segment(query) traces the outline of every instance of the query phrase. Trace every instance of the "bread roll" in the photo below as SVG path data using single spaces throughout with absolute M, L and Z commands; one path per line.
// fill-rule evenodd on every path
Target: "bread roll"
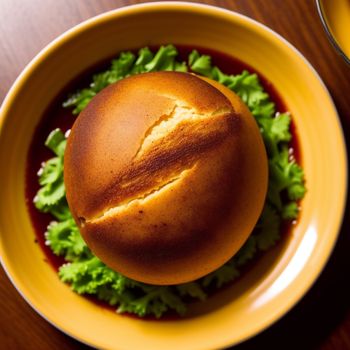
M 136 75 L 117 82 L 97 94 L 77 119 L 69 136 L 64 161 L 64 176 L 69 206 L 84 239 L 95 255 L 113 269 L 130 278 L 150 284 L 167 285 L 188 282 L 203 276 L 218 268 L 232 257 L 244 243 L 252 231 L 262 210 L 267 188 L 267 159 L 263 142 L 256 123 L 247 108 L 233 92 L 213 81 L 201 79 L 191 74 L 174 72 L 158 72 Z

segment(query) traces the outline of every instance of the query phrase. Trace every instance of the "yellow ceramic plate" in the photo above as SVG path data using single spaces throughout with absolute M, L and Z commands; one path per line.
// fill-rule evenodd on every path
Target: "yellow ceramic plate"
M 333 248 L 342 218 L 346 191 L 346 157 L 343 136 L 335 108 L 327 90 L 315 71 L 300 53 L 282 38 L 264 26 L 244 16 L 217 8 L 194 4 L 162 2 L 129 7 L 107 13 L 87 21 L 64 34 L 42 51 L 28 66 L 16 81 L 3 104 L 1 112 L 0 151 L 0 223 L 1 241 L 0 250 L 3 265 L 12 281 L 24 298 L 46 319 L 64 332 L 92 346 L 111 349 L 178 350 L 201 350 L 225 347 L 242 341 L 262 330 L 278 319 L 298 301 L 315 280 L 324 266 Z M 251 270 L 238 283 L 209 299 L 206 303 L 197 304 L 191 307 L 189 318 L 173 321 L 144 321 L 115 314 L 74 293 L 58 279 L 57 275 L 44 260 L 44 254 L 34 242 L 34 234 L 26 208 L 24 193 L 24 179 L 26 155 L 36 125 L 50 102 L 67 83 L 88 67 L 123 50 L 162 43 L 186 44 L 211 48 L 237 57 L 263 73 L 274 85 L 285 100 L 293 116 L 299 138 L 308 191 L 302 205 L 301 217 L 291 236 L 261 259 L 258 267 Z

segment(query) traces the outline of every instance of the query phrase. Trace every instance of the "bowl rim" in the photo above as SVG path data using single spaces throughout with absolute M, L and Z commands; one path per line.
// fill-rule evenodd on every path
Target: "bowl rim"
M 0 139 L 2 136 L 5 116 L 16 98 L 17 92 L 25 84 L 27 79 L 48 55 L 59 47 L 64 43 L 72 39 L 81 32 L 93 27 L 98 24 L 112 18 L 117 18 L 145 10 L 151 11 L 153 9 L 166 11 L 173 10 L 189 11 L 194 10 L 198 13 L 204 13 L 213 16 L 231 19 L 238 19 L 245 22 L 246 24 L 260 29 L 279 41 L 293 51 L 296 56 L 298 56 L 317 79 L 320 85 L 328 97 L 336 117 L 334 121 L 339 131 L 339 145 L 343 149 L 344 179 L 344 191 L 341 198 L 339 198 L 340 208 L 333 227 L 335 228 L 333 233 L 334 239 L 320 257 L 312 275 L 310 274 L 308 279 L 304 280 L 299 291 L 294 293 L 293 296 L 283 302 L 283 306 L 270 315 L 270 317 L 263 323 L 256 323 L 255 327 L 251 328 L 249 334 L 244 335 L 235 345 L 239 344 L 260 333 L 272 325 L 288 312 L 303 297 L 316 281 L 329 259 L 337 241 L 344 215 L 348 186 L 348 169 L 347 154 L 344 134 L 336 107 L 332 98 L 326 86 L 317 72 L 311 64 L 301 52 L 279 34 L 265 25 L 245 15 L 223 8 L 216 6 L 191 2 L 171 1 L 156 1 L 158 2 L 136 4 L 123 7 L 108 11 L 88 19 L 74 26 L 57 37 L 42 49 L 26 66 L 14 82 L 3 101 L 0 111 Z M 73 334 L 69 329 L 65 329 L 63 325 L 59 325 L 47 315 L 44 315 L 24 294 L 11 275 L 7 262 L 3 257 L 3 248 L 0 234 L 0 262 L 12 284 L 27 303 L 42 317 L 56 328 L 64 333 L 86 345 L 91 346 L 99 345 L 87 342 L 78 334 Z M 220 348 L 225 347 L 232 346 L 232 342 L 226 342 L 220 345 Z
M 335 49 L 338 54 L 339 55 L 344 59 L 346 63 L 350 65 L 350 59 L 343 50 L 336 40 L 333 34 L 332 33 L 331 29 L 328 24 L 322 3 L 322 0 L 315 0 L 317 9 L 323 28 L 327 35 L 328 39 L 331 43 Z

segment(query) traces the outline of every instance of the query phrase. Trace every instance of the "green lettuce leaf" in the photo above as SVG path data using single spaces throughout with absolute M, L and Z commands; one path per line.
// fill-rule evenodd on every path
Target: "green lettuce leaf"
M 233 258 L 227 263 L 223 265 L 219 268 L 201 279 L 201 285 L 205 288 L 213 285 L 217 288 L 219 288 L 225 284 L 233 280 L 239 276 L 239 270 L 237 269 L 235 259 Z
M 92 255 L 85 242 L 82 238 L 78 229 L 72 217 L 71 217 L 63 221 L 58 222 L 56 221 L 52 221 L 47 228 L 47 231 L 45 235 L 46 239 L 46 243 L 52 250 L 56 255 L 64 256 L 67 261 L 72 261 L 84 259 L 92 256 Z
M 175 286 L 178 292 L 181 297 L 188 296 L 204 301 L 207 297 L 207 295 L 199 283 L 195 282 L 188 282 L 190 283 L 180 284 Z
M 51 208 L 56 207 L 65 199 L 65 190 L 63 178 L 63 157 L 66 144 L 66 140 L 64 135 L 58 128 L 50 133 L 45 143 L 45 145 L 53 151 L 57 156 L 44 163 L 38 173 L 39 177 L 39 183 L 41 187 L 34 199 L 34 203 L 37 209 L 44 212 L 51 212 Z
M 178 53 L 176 48 L 172 45 L 168 45 L 166 46 L 161 46 L 158 51 L 154 54 L 146 47 L 139 50 L 137 58 L 132 52 L 122 52 L 118 58 L 112 61 L 110 69 L 95 75 L 94 75 L 89 87 L 79 90 L 70 96 L 63 104 L 64 107 L 74 107 L 73 114 L 79 114 L 87 105 L 94 96 L 105 87 L 122 79 L 131 75 L 148 72 L 158 71 L 163 70 L 172 71 L 174 70 L 183 72 L 187 72 L 187 66 L 185 62 L 179 62 L 175 60 Z
M 66 145 L 66 139 L 64 135 L 60 129 L 54 129 L 49 135 L 45 143 L 46 146 L 54 152 L 57 156 L 61 158 L 63 157 Z
M 265 251 L 273 246 L 280 238 L 280 230 L 281 218 L 276 211 L 271 205 L 267 203 L 264 208 L 258 223 L 257 226 L 257 232 L 254 236 L 256 243 L 257 248 L 262 251 Z

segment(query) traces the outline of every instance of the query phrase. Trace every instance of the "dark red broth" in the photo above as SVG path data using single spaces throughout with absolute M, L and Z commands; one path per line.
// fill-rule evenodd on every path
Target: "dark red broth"
M 43 250 L 45 254 L 47 263 L 48 261 L 56 271 L 65 262 L 64 259 L 53 254 L 49 247 L 45 246 L 45 234 L 48 223 L 54 219 L 51 215 L 42 213 L 37 210 L 33 203 L 33 199 L 39 188 L 37 172 L 41 166 L 41 163 L 52 157 L 52 152 L 46 148 L 44 144 L 46 139 L 50 132 L 56 128 L 60 128 L 64 132 L 71 128 L 76 118 L 69 109 L 62 108 L 62 102 L 66 100 L 67 96 L 78 89 L 89 85 L 93 74 L 108 69 L 110 60 L 106 61 L 90 69 L 72 82 L 63 90 L 51 104 L 43 115 L 39 124 L 34 133 L 27 157 L 25 194 L 28 208 L 36 236 L 35 240 Z M 195 47 L 201 54 L 209 54 L 212 58 L 213 64 L 217 66 L 226 74 L 238 74 L 245 70 L 258 73 L 260 81 L 276 106 L 276 110 L 280 112 L 286 112 L 287 108 L 281 97 L 270 82 L 253 68 L 237 59 L 221 53 L 208 49 Z M 297 161 L 300 163 L 300 153 L 298 149 L 298 143 L 295 126 L 292 124 L 291 130 L 293 135 L 293 140 L 290 146 Z M 185 60 L 194 47 L 181 46 L 177 45 L 179 52 L 180 59 Z M 291 224 L 285 224 L 282 226 L 283 236 L 287 235 L 291 228 Z

